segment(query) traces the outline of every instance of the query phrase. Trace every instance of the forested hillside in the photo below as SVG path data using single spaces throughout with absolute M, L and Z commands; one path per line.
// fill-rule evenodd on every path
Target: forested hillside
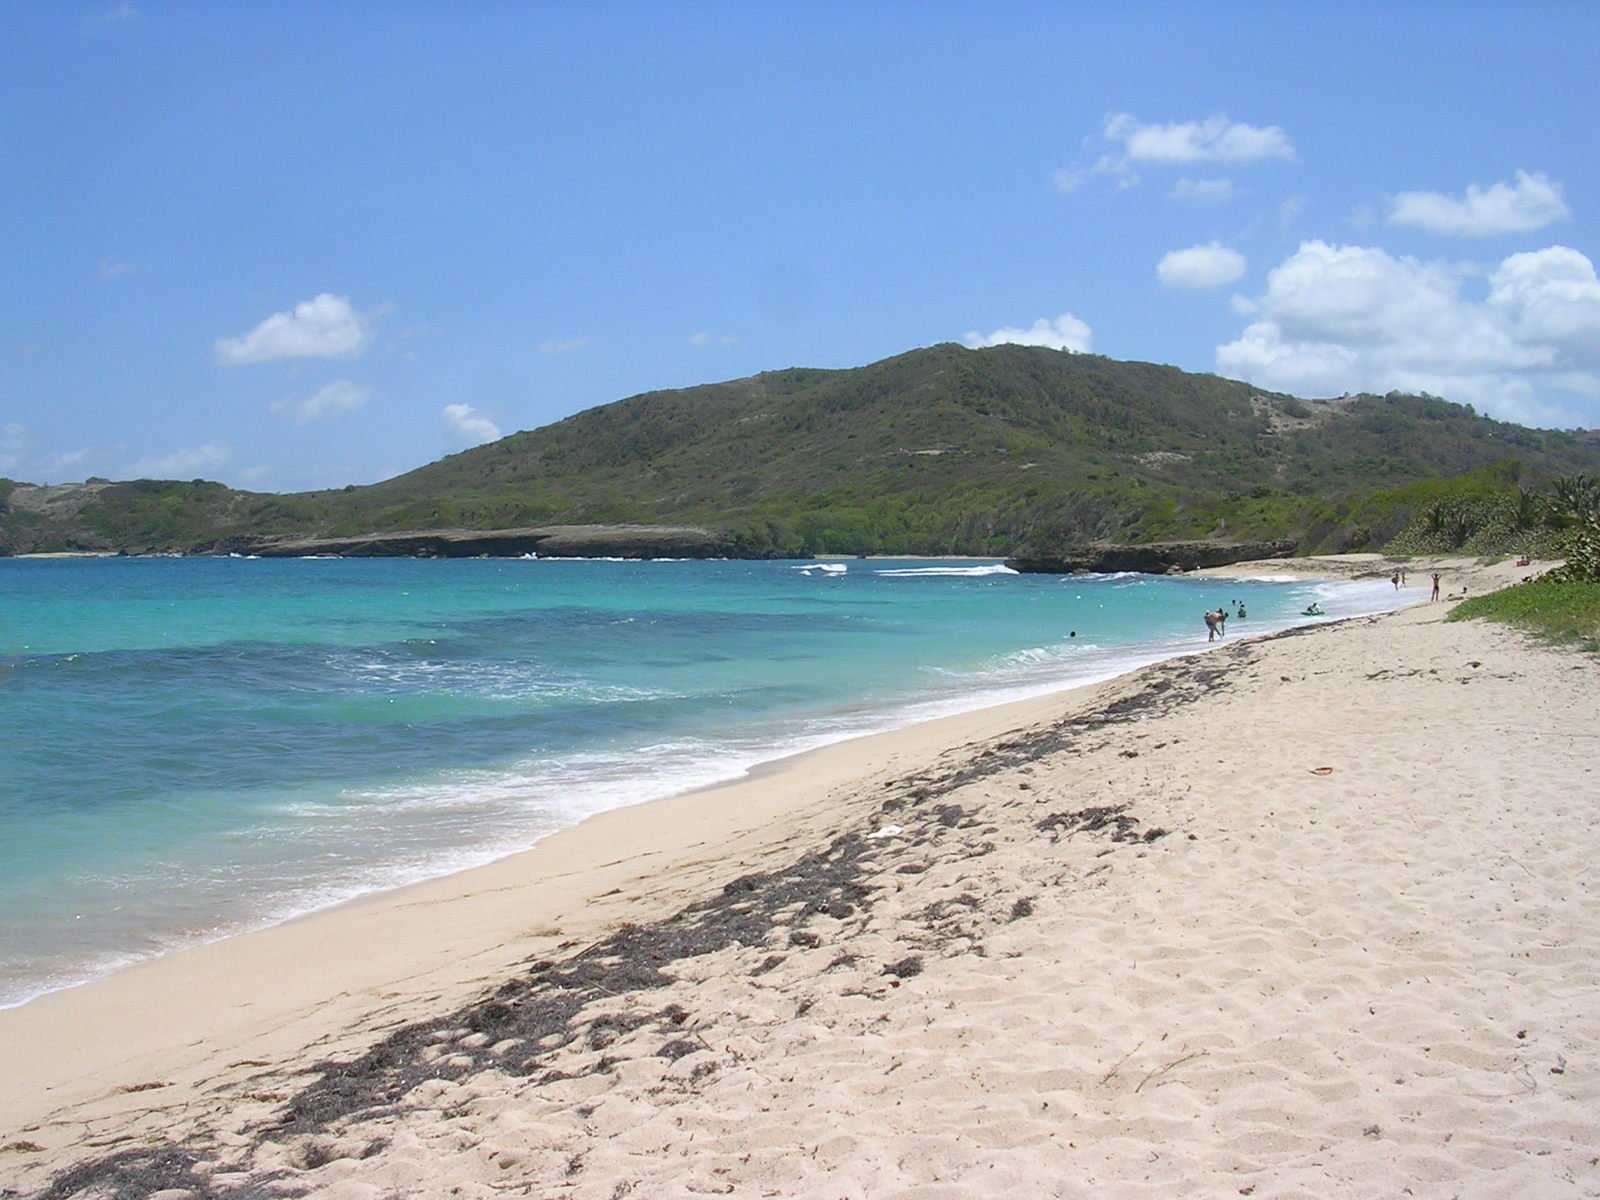
M 0 488 L 0 536 L 9 550 L 65 548 L 198 549 L 262 537 L 355 536 L 384 531 L 637 523 L 704 526 L 725 536 L 734 551 L 751 555 L 872 552 L 1002 554 L 1096 541 L 1137 542 L 1185 538 L 1296 537 L 1307 550 L 1380 546 L 1412 521 L 1448 478 L 1472 472 L 1473 486 L 1501 488 L 1600 469 L 1600 434 L 1534 430 L 1495 421 L 1438 398 L 1392 394 L 1309 402 L 1174 368 L 1013 345 L 977 350 L 942 344 L 851 370 L 781 370 L 730 382 L 635 396 L 458 454 L 373 486 L 279 496 L 232 491 L 217 484 L 144 481 L 63 489 Z

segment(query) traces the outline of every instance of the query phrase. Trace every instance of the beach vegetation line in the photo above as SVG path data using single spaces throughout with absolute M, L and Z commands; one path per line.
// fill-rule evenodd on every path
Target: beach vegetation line
M 1600 581 L 1562 580 L 1546 576 L 1481 596 L 1473 597 L 1456 605 L 1447 619 L 1453 621 L 1477 618 L 1506 622 L 1552 642 L 1574 644 L 1592 653 L 1600 654 Z

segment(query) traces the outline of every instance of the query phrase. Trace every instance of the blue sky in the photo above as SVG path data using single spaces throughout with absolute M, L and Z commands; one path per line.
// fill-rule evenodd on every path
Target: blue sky
M 937 342 L 1020 340 L 1213 372 L 1312 397 L 1362 390 L 1424 390 L 1529 424 L 1600 427 L 1600 155 L 1600 4 L 1201 4 L 168 4 L 134 1 L 0 7 L 0 474 L 34 482 L 153 475 L 283 491 L 375 481 L 488 439 L 632 394 L 794 366 L 849 367 Z

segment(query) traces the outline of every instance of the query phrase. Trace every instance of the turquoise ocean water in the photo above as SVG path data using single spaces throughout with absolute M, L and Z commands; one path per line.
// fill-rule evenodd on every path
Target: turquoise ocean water
M 163 951 L 277 921 L 373 891 L 489 861 L 596 812 L 735 777 L 755 764 L 833 740 L 1091 680 L 1205 644 L 1202 611 L 1243 599 L 1249 620 L 1230 623 L 1230 636 L 1287 627 L 1314 597 L 1332 618 L 1391 608 L 1400 599 L 1387 584 L 1014 575 L 998 565 L 871 560 L 827 564 L 533 560 L 132 559 L 0 560 L 0 1005 L 14 1004 Z

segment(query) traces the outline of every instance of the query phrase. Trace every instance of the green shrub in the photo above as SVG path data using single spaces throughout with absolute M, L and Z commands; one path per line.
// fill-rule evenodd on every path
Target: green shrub
M 1552 572 L 1538 579 L 1464 601 L 1456 605 L 1447 618 L 1451 621 L 1479 618 L 1510 623 L 1552 641 L 1577 644 L 1590 651 L 1600 652 L 1600 580 L 1580 580 L 1560 579 Z

